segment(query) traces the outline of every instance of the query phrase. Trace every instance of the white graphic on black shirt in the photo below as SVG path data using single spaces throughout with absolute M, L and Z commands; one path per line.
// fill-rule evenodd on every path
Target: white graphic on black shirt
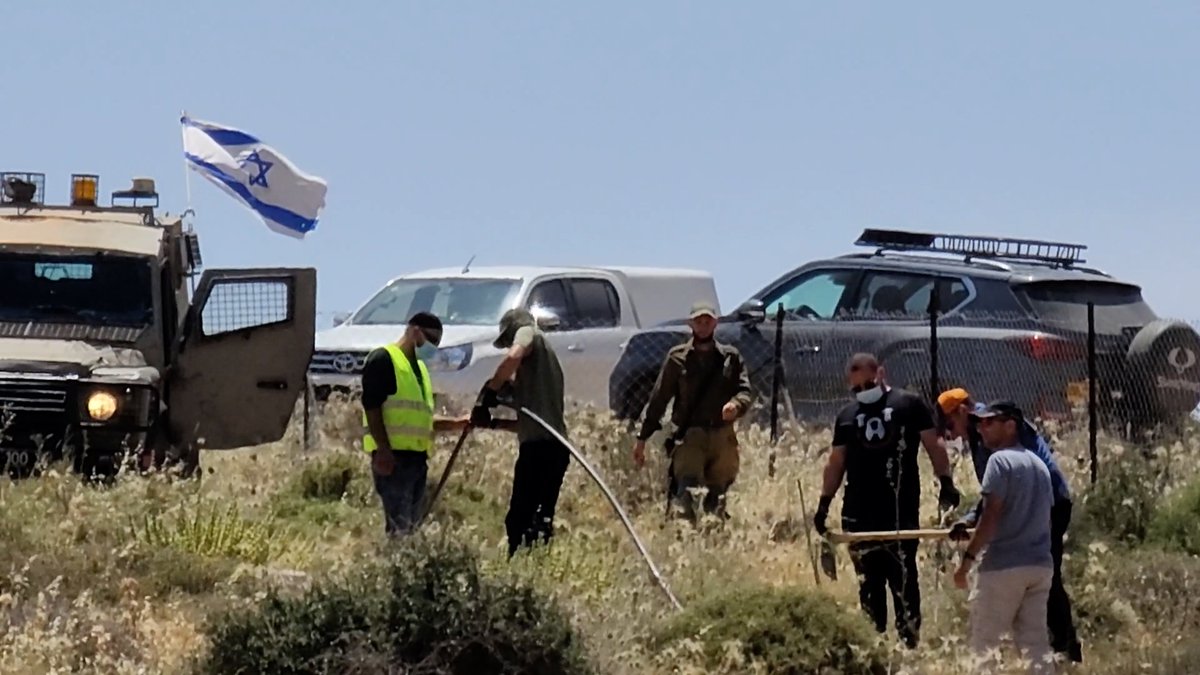
M 856 421 L 861 442 L 866 447 L 878 448 L 888 445 L 896 438 L 891 425 L 894 408 L 886 407 L 881 412 L 881 416 L 873 416 L 869 418 L 863 412 L 856 415 Z

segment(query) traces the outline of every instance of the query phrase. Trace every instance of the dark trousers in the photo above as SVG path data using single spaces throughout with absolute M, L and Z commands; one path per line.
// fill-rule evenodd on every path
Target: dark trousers
M 372 470 L 376 491 L 380 497 L 384 513 L 385 531 L 388 536 L 394 536 L 410 532 L 420 514 L 420 510 L 426 488 L 427 466 L 427 453 L 412 451 L 394 451 L 395 465 L 391 475 L 383 476 Z
M 570 457 L 568 449 L 555 440 L 526 441 L 520 445 L 514 473 L 509 509 L 505 521 L 510 557 L 522 546 L 532 547 L 538 539 L 547 544 L 553 536 L 553 521 L 560 490 Z
M 889 590 L 893 601 L 896 628 L 900 637 L 911 648 L 917 645 L 921 623 L 921 600 L 916 559 L 918 540 L 908 540 L 898 542 L 851 545 L 850 552 L 860 586 L 860 605 L 873 622 L 878 632 L 883 633 L 887 631 L 888 603 Z
M 1051 546 L 1054 565 L 1052 583 L 1047 608 L 1047 619 L 1053 649 L 1057 652 L 1066 654 L 1071 661 L 1081 662 L 1081 648 L 1073 620 L 1071 602 L 1070 598 L 1065 589 L 1062 576 L 1063 540 L 1071 519 L 1072 502 L 1068 500 L 1055 501 L 1051 511 L 1052 528 L 1051 533 Z

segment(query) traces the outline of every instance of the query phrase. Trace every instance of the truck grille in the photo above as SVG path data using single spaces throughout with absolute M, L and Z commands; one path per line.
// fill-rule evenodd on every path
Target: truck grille
M 309 373 L 320 374 L 361 375 L 365 360 L 369 352 L 365 351 L 318 351 L 314 355 L 309 368 Z
M 67 412 L 68 387 L 51 382 L 31 380 L 0 379 L 0 417 L 7 413 L 19 414 L 23 413 L 60 414 Z
M 80 324 L 41 323 L 0 321 L 0 337 L 13 338 L 65 339 L 128 343 L 136 341 L 145 329 L 144 327 L 112 326 L 104 326 Z

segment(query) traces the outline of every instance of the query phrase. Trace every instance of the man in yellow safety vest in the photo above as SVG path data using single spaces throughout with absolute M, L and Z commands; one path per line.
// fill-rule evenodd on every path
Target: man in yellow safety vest
M 432 448 L 434 432 L 459 431 L 469 422 L 469 417 L 449 419 L 434 416 L 434 397 L 426 361 L 436 356 L 443 330 L 441 320 L 433 314 L 421 312 L 411 316 L 404 333 L 397 341 L 375 349 L 367 357 L 363 368 L 361 401 L 363 409 L 364 450 L 371 455 L 372 476 L 384 510 L 386 534 L 390 536 L 408 533 L 417 520 L 426 485 L 428 455 Z

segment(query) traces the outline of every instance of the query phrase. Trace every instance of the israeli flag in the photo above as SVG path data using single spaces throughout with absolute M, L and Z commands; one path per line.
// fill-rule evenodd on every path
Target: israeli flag
M 185 160 L 189 166 L 256 213 L 272 231 L 299 239 L 316 227 L 319 215 L 325 204 L 327 184 L 324 179 L 304 173 L 276 150 L 252 135 L 237 129 L 189 118 L 186 114 L 181 117 Z

